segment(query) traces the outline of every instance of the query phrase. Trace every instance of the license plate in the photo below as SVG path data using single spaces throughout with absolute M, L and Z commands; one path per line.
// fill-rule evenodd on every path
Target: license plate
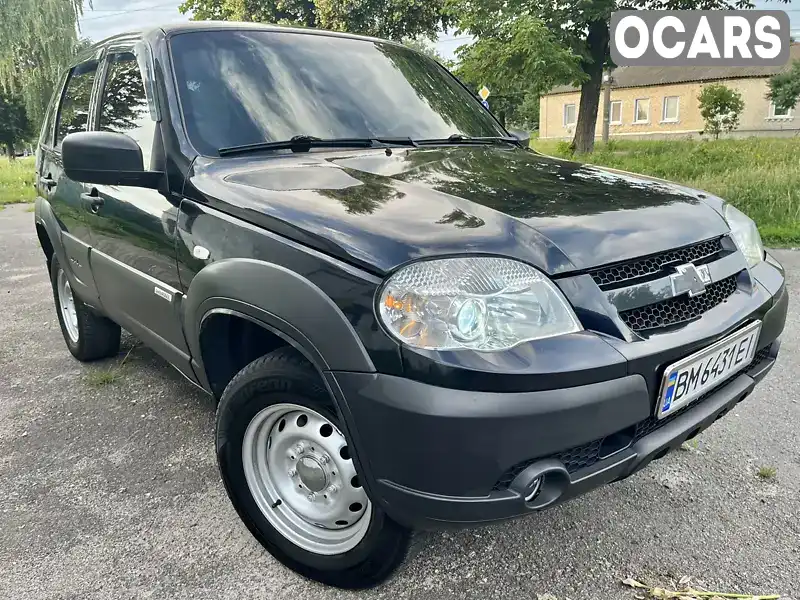
M 660 419 L 685 406 L 722 382 L 749 365 L 755 355 L 762 322 L 758 321 L 714 344 L 682 360 L 667 367 L 663 377 L 656 417 Z

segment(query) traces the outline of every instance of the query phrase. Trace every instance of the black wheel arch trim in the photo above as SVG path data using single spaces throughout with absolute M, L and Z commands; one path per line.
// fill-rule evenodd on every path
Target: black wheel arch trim
M 53 212 L 49 202 L 40 196 L 35 200 L 35 222 L 37 227 L 40 226 L 44 229 L 53 249 L 55 254 L 62 265 L 68 262 L 62 239 L 59 233 L 60 229 L 57 218 Z M 67 272 L 69 273 L 69 266 L 67 263 Z
M 302 351 L 320 371 L 336 370 L 362 372 L 376 372 L 374 365 L 352 325 L 339 308 L 321 289 L 304 277 L 282 266 L 253 259 L 234 258 L 220 261 L 207 266 L 193 278 L 183 302 L 186 338 L 194 356 L 200 363 L 200 335 L 202 323 L 208 313 L 214 309 L 226 309 L 235 310 L 266 325 L 271 330 Z
M 298 351 L 309 361 L 318 373 L 323 384 L 328 392 L 343 428 L 345 437 L 352 448 L 351 456 L 364 486 L 371 498 L 379 500 L 374 494 L 378 492 L 367 457 L 360 451 L 361 443 L 356 428 L 352 426 L 353 418 L 341 389 L 333 374 L 326 367 L 325 359 L 312 342 L 293 326 L 260 308 L 234 299 L 221 297 L 212 297 L 203 302 L 200 306 L 201 315 L 197 336 L 193 336 L 189 343 L 196 358 L 193 362 L 193 368 L 197 377 L 207 391 L 211 389 L 201 357 L 199 345 L 199 334 L 205 321 L 212 316 L 222 314 L 241 318 L 263 328 L 279 337 Z

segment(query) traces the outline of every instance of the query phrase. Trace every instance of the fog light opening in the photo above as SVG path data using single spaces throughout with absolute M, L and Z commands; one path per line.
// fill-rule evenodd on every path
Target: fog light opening
M 609 457 L 630 447 L 633 442 L 636 430 L 635 425 L 608 436 L 602 442 L 599 451 L 599 458 L 604 459 Z
M 541 490 L 544 476 L 540 476 L 532 482 L 532 487 L 529 492 L 524 498 L 525 503 L 532 502 L 539 494 Z

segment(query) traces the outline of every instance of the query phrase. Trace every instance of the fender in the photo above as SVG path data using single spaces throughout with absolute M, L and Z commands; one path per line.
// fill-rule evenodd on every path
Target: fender
M 74 292 L 86 303 L 96 309 L 101 306 L 98 291 L 91 273 L 89 256 L 91 249 L 88 245 L 68 233 L 64 232 L 49 202 L 39 195 L 35 202 L 35 222 L 44 228 L 60 265 L 67 275 Z
M 356 429 L 352 426 L 353 418 L 332 370 L 375 373 L 375 367 L 352 326 L 338 307 L 320 288 L 296 273 L 278 265 L 252 259 L 232 258 L 213 263 L 200 271 L 191 282 L 184 305 L 184 324 L 187 342 L 190 348 L 194 372 L 204 387 L 210 390 L 200 346 L 200 334 L 203 321 L 213 314 L 224 313 L 238 315 L 264 327 L 300 351 L 317 369 L 336 406 L 346 436 L 352 448 L 352 455 L 368 494 L 377 492 L 368 459 L 361 451 L 362 445 Z
M 213 263 L 200 271 L 193 279 L 187 291 L 184 307 L 184 324 L 187 341 L 201 371 L 206 373 L 201 363 L 200 336 L 202 320 L 215 309 L 235 311 L 262 323 L 305 353 L 321 371 L 334 371 L 375 372 L 375 367 L 352 326 L 336 304 L 316 285 L 296 273 L 278 265 L 253 259 L 233 258 Z

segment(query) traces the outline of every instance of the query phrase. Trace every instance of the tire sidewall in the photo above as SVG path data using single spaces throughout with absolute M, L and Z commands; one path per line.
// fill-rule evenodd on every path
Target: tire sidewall
M 367 532 L 357 546 L 342 554 L 329 556 L 312 553 L 297 546 L 282 536 L 261 512 L 251 494 L 244 473 L 242 458 L 242 444 L 247 427 L 258 413 L 269 406 L 280 403 L 291 403 L 305 406 L 321 414 L 341 430 L 339 419 L 319 395 L 328 393 L 317 385 L 316 381 L 295 377 L 264 378 L 257 370 L 248 377 L 233 382 L 226 390 L 218 408 L 217 427 L 217 456 L 221 475 L 227 491 L 240 517 L 256 538 L 274 555 L 296 571 L 316 579 L 320 578 L 318 574 L 309 573 L 308 566 L 315 570 L 333 572 L 351 569 L 369 561 L 380 559 L 380 548 L 395 541 L 385 537 L 398 537 L 396 543 L 403 543 L 404 530 L 386 517 L 385 513 L 373 502 L 371 520 Z

